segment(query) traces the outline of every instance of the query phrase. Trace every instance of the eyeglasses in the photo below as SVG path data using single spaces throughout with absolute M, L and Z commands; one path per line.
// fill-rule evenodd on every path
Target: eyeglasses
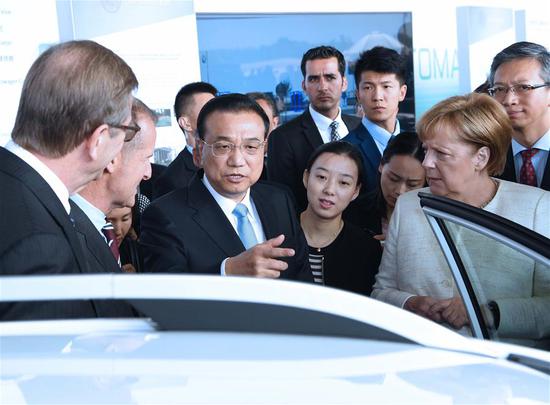
M 487 90 L 489 94 L 493 97 L 497 99 L 504 99 L 509 90 L 510 91 L 518 96 L 523 96 L 536 89 L 550 86 L 550 83 L 544 83 L 536 85 L 524 84 L 517 84 L 510 86 L 496 86 L 492 87 Z
M 211 148 L 214 156 L 218 157 L 222 157 L 227 155 L 232 152 L 237 148 L 238 148 L 245 154 L 253 156 L 258 154 L 263 148 L 266 142 L 267 141 L 263 141 L 255 140 L 247 141 L 238 146 L 233 143 L 224 141 L 220 141 L 210 144 L 205 141 L 201 139 L 197 139 L 205 145 Z
M 141 129 L 138 125 L 134 123 L 134 125 L 122 125 L 106 124 L 111 127 L 123 130 L 125 131 L 125 135 L 124 142 L 128 142 L 132 140 L 135 136 Z

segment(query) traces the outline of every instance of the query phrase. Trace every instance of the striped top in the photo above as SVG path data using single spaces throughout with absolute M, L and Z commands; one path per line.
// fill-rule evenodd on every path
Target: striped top
M 323 275 L 323 270 L 324 254 L 323 249 L 314 248 L 308 245 L 309 251 L 308 255 L 310 266 L 315 283 L 324 284 Z

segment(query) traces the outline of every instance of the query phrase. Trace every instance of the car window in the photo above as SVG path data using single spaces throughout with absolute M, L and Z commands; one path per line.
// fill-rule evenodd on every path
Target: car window
M 507 244 L 498 234 L 487 235 L 458 223 L 442 219 L 460 259 L 464 283 L 461 294 L 470 294 L 473 304 L 471 316 L 476 317 L 491 339 L 548 349 L 550 348 L 550 267 L 547 261 L 532 255 L 520 245 Z

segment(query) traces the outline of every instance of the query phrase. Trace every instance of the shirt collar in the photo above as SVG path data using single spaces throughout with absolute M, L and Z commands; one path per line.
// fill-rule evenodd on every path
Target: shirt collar
M 330 125 L 333 121 L 339 122 L 339 129 L 343 125 L 345 128 L 345 124 L 341 117 L 341 109 L 339 108 L 337 117 L 335 119 L 331 119 L 325 116 L 314 110 L 310 103 L 309 107 L 309 111 L 311 115 L 314 122 L 321 133 L 327 132 Z
M 550 129 L 531 147 L 550 152 Z M 512 151 L 514 156 L 529 148 L 522 145 L 513 138 L 512 139 Z
M 93 224 L 96 229 L 102 234 L 101 229 L 106 223 L 105 213 L 93 205 L 79 194 L 74 194 L 69 198 L 75 203 L 79 206 Z
M 70 213 L 69 192 L 66 186 L 56 174 L 45 164 L 32 153 L 23 148 L 12 140 L 11 139 L 5 147 L 5 148 L 17 156 L 34 169 L 48 184 L 59 199 L 68 214 Z
M 223 196 L 216 191 L 212 186 L 204 174 L 202 180 L 205 186 L 210 193 L 216 201 L 222 210 L 229 219 L 233 215 L 233 211 L 237 204 L 234 200 Z M 244 204 L 247 208 L 250 215 L 253 211 L 253 208 L 251 204 L 250 193 L 250 189 L 248 189 L 243 199 L 240 203 Z
M 385 147 L 386 147 L 391 137 L 396 135 L 400 133 L 400 124 L 398 120 L 396 120 L 396 124 L 393 133 L 388 132 L 387 130 L 369 120 L 365 115 L 362 119 L 362 123 L 374 139 L 375 140 Z

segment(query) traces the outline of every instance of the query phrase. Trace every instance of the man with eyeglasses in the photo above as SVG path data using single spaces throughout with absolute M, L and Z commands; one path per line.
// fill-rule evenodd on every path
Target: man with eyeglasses
M 142 216 L 140 242 L 144 256 L 144 264 L 147 271 L 158 272 L 218 274 L 229 276 L 238 275 L 311 281 L 312 277 L 307 257 L 307 244 L 298 222 L 291 197 L 286 190 L 270 184 L 257 183 L 262 171 L 266 138 L 269 127 L 268 118 L 262 108 L 254 101 L 242 94 L 228 94 L 213 99 L 207 102 L 199 114 L 197 123 L 198 139 L 194 154 L 195 164 L 201 168 L 186 188 L 181 188 L 151 203 Z
M 117 273 L 121 272 L 119 252 L 112 225 L 106 221 L 106 216 L 115 208 L 134 207 L 136 192 L 141 181 L 149 179 L 151 175 L 151 165 L 150 160 L 153 154 L 156 137 L 156 130 L 155 126 L 158 119 L 154 112 L 139 99 L 134 99 L 132 107 L 132 116 L 135 123 L 132 126 L 136 131 L 131 141 L 125 142 L 121 151 L 105 169 L 100 179 L 90 183 L 82 190 L 78 194 L 74 194 L 71 199 L 74 204 L 71 211 L 85 251 L 91 271 Z
M 88 264 L 79 242 L 70 213 L 69 196 L 80 190 L 90 182 L 100 177 L 106 167 L 120 151 L 124 142 L 130 136 L 132 92 L 137 88 L 138 82 L 130 67 L 118 56 L 106 48 L 92 41 L 71 41 L 51 47 L 39 56 L 30 69 L 24 82 L 11 140 L 5 148 L 0 148 L 0 187 L 2 194 L 0 201 L 0 221 L 2 228 L 0 235 L 0 275 L 80 274 L 89 272 Z M 110 308 L 93 301 L 66 301 L 1 304 L 0 319 L 27 319 L 111 316 Z
M 494 57 L 491 67 L 488 93 L 503 105 L 506 110 L 514 128 L 513 137 L 502 179 L 522 183 L 550 191 L 550 162 L 548 158 L 550 146 L 550 54 L 544 46 L 530 42 L 519 42 L 511 45 L 500 52 Z

